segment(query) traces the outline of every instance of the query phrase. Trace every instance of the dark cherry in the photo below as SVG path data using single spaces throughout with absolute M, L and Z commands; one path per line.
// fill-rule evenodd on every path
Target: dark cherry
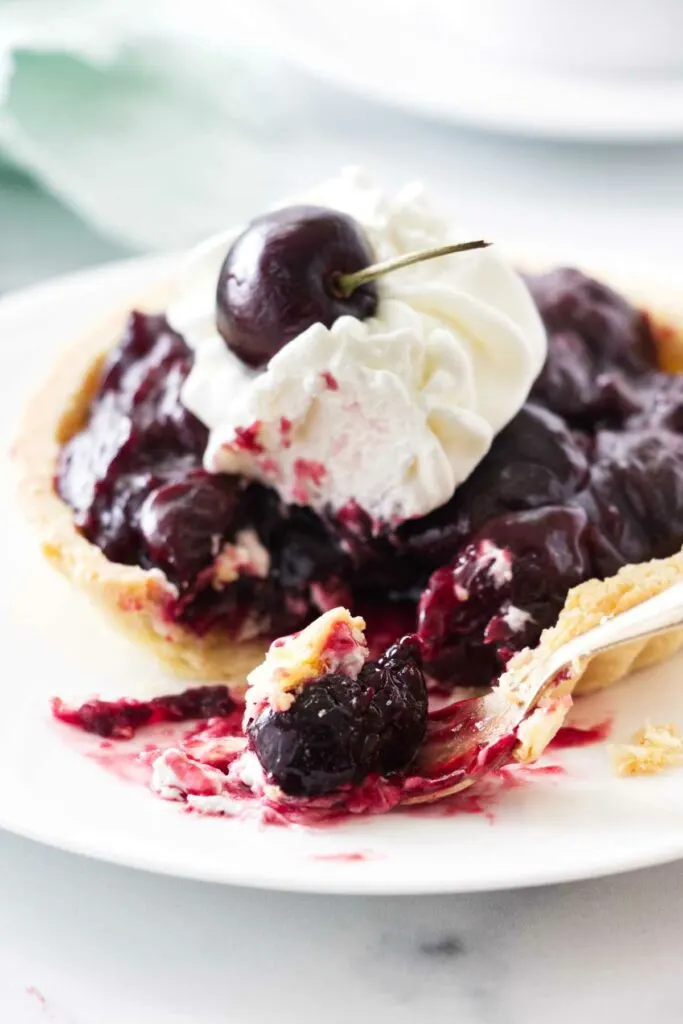
M 455 492 L 454 503 L 457 513 L 456 519 L 461 536 L 467 536 L 478 530 L 490 519 L 504 513 L 567 503 L 585 484 L 589 473 L 585 450 L 559 416 L 529 401 L 498 437 L 487 455 L 467 481 Z
M 367 239 L 354 219 L 338 211 L 311 205 L 296 205 L 277 210 L 254 220 L 231 246 L 220 272 L 216 298 L 216 326 L 229 347 L 243 362 L 253 367 L 263 366 L 286 344 L 314 323 L 320 322 L 329 327 L 344 313 L 362 319 L 373 315 L 377 306 L 377 288 L 373 282 L 360 285 L 346 298 L 335 286 L 336 277 L 364 269 L 373 263 L 373 253 Z
M 429 574 L 437 568 L 450 563 L 465 541 L 479 531 L 487 521 L 507 513 L 567 503 L 585 487 L 588 477 L 588 465 L 583 440 L 575 437 L 560 417 L 530 401 L 496 438 L 488 454 L 447 503 L 427 516 L 402 524 L 392 539 L 396 550 L 392 560 L 389 552 L 383 557 L 383 564 L 392 566 L 394 581 L 407 562 L 407 570 L 423 589 L 426 582 L 419 572 L 420 567 Z M 365 568 L 365 578 L 372 571 Z
M 622 565 L 670 555 L 683 546 L 683 436 L 666 432 L 655 426 L 648 429 L 624 433 L 604 431 L 597 435 L 595 443 L 595 461 L 591 469 L 590 484 L 581 500 L 593 525 L 593 534 L 597 549 L 597 570 L 600 575 L 611 574 Z
M 489 521 L 471 541 L 465 544 L 453 563 L 434 572 L 420 600 L 418 635 L 423 643 L 425 662 L 430 673 L 448 685 L 486 686 L 499 674 L 513 653 L 537 642 L 541 632 L 555 620 L 569 589 L 591 574 L 587 514 L 580 508 L 550 506 L 544 508 L 508 514 Z
M 656 352 L 648 319 L 641 311 L 611 289 L 577 270 L 562 268 L 543 275 L 529 277 L 527 281 L 548 331 L 549 347 L 547 362 L 532 390 L 533 397 L 566 418 L 572 425 L 586 427 L 601 421 L 617 424 L 639 408 L 638 385 L 644 374 L 656 368 Z
M 384 776 L 408 769 L 425 734 L 427 718 L 427 699 L 419 643 L 409 635 L 393 645 L 377 660 L 367 662 L 355 681 L 341 674 L 330 674 L 306 684 L 287 712 L 266 711 L 257 717 L 248 729 L 250 744 L 268 776 L 288 795 L 314 797 L 333 792 L 343 787 L 360 783 L 367 776 L 376 773 Z
M 139 516 L 140 530 L 150 564 L 162 567 L 169 578 L 184 588 L 191 586 L 201 572 L 212 565 L 233 525 L 237 499 L 238 484 L 235 479 L 227 476 L 209 474 L 202 470 L 198 470 L 188 478 L 159 488 L 151 493 L 141 507 Z
M 639 410 L 625 422 L 624 429 L 630 433 L 634 431 L 649 431 L 654 428 L 679 434 L 683 433 L 683 374 L 672 375 L 664 372 L 654 372 L 642 380 L 639 391 Z

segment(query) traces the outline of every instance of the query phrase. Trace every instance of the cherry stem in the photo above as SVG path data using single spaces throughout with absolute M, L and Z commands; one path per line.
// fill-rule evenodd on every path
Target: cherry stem
M 455 253 L 484 248 L 492 243 L 482 240 L 457 243 L 430 249 L 421 250 L 375 264 L 353 273 L 345 274 L 338 274 L 334 276 L 334 287 L 337 294 L 344 298 L 348 297 L 359 287 L 374 280 L 379 277 L 396 270 L 439 257 Z

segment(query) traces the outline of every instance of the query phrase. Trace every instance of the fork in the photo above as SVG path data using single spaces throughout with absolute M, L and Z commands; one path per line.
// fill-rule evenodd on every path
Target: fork
M 572 703 L 569 693 L 594 657 L 629 644 L 665 634 L 683 626 L 683 583 L 678 583 L 624 612 L 608 618 L 589 631 L 570 640 L 538 664 L 510 670 L 503 675 L 495 688 L 487 695 L 456 701 L 430 713 L 426 738 L 416 764 L 414 775 L 405 780 L 401 803 L 408 804 L 436 801 L 470 787 L 486 775 L 514 761 L 530 762 L 536 760 L 562 723 Z M 564 696 L 554 694 L 561 687 Z

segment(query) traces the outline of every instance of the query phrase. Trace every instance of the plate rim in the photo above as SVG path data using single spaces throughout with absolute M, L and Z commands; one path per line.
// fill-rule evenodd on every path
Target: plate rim
M 307 874 L 300 864 L 296 873 L 250 874 L 242 870 L 233 874 L 208 869 L 204 870 L 166 861 L 156 861 L 151 857 L 128 854 L 100 848 L 96 842 L 76 842 L 55 836 L 47 838 L 36 829 L 10 821 L 0 812 L 0 829 L 43 846 L 92 860 L 146 873 L 210 884 L 288 893 L 342 896 L 403 896 L 450 895 L 530 889 L 607 878 L 674 863 L 683 859 L 683 839 L 664 852 L 623 858 L 608 865 L 587 865 L 579 870 L 569 867 L 562 872 L 548 870 L 527 876 L 501 874 L 493 880 L 489 875 L 485 880 L 449 881 L 438 875 L 432 878 L 424 871 L 421 882 L 411 875 L 409 879 L 383 878 L 381 872 L 382 859 L 366 861 L 380 868 L 377 873 L 358 871 L 364 864 L 363 860 L 355 864 L 337 862 L 332 854 L 328 861 L 329 873 Z M 326 860 L 323 854 L 318 864 Z
M 625 144 L 656 145 L 683 139 L 683 74 L 648 78 L 640 83 L 595 75 L 565 72 L 556 74 L 540 65 L 534 68 L 525 68 L 493 60 L 459 61 L 461 66 L 470 68 L 471 73 L 493 76 L 507 83 L 507 87 L 500 90 L 502 96 L 511 90 L 519 96 L 535 92 L 543 96 L 545 87 L 551 86 L 569 100 L 558 117 L 539 116 L 539 108 L 522 103 L 516 105 L 472 103 L 451 101 L 440 95 L 416 96 L 408 90 L 392 90 L 387 76 L 360 80 L 354 68 L 348 68 L 329 60 L 327 55 L 313 43 L 289 31 L 286 40 L 286 50 L 274 51 L 281 57 L 325 83 L 354 95 L 413 115 L 502 135 L 551 142 L 578 142 L 616 146 Z M 681 113 L 665 122 L 659 119 L 655 124 L 628 117 L 634 98 L 639 96 L 653 100 L 664 95 L 681 98 Z M 610 100 L 618 83 L 624 88 L 621 109 L 627 115 L 616 121 L 595 115 L 597 95 L 597 109 L 611 107 Z M 581 119 L 581 113 L 592 109 L 590 117 Z M 466 75 L 457 81 L 466 81 Z

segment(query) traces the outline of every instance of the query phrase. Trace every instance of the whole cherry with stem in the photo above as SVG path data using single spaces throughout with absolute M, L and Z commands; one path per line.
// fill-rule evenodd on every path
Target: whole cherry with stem
M 378 304 L 377 278 L 396 270 L 437 257 L 486 247 L 490 243 L 480 240 L 463 242 L 422 250 L 375 264 L 372 248 L 361 227 L 351 216 L 335 210 L 311 205 L 297 205 L 283 208 L 255 219 L 233 243 L 221 268 L 216 292 L 216 321 L 218 330 L 232 352 L 250 367 L 261 368 L 291 340 L 316 323 L 329 327 L 341 316 L 348 315 L 362 320 L 375 315 Z

